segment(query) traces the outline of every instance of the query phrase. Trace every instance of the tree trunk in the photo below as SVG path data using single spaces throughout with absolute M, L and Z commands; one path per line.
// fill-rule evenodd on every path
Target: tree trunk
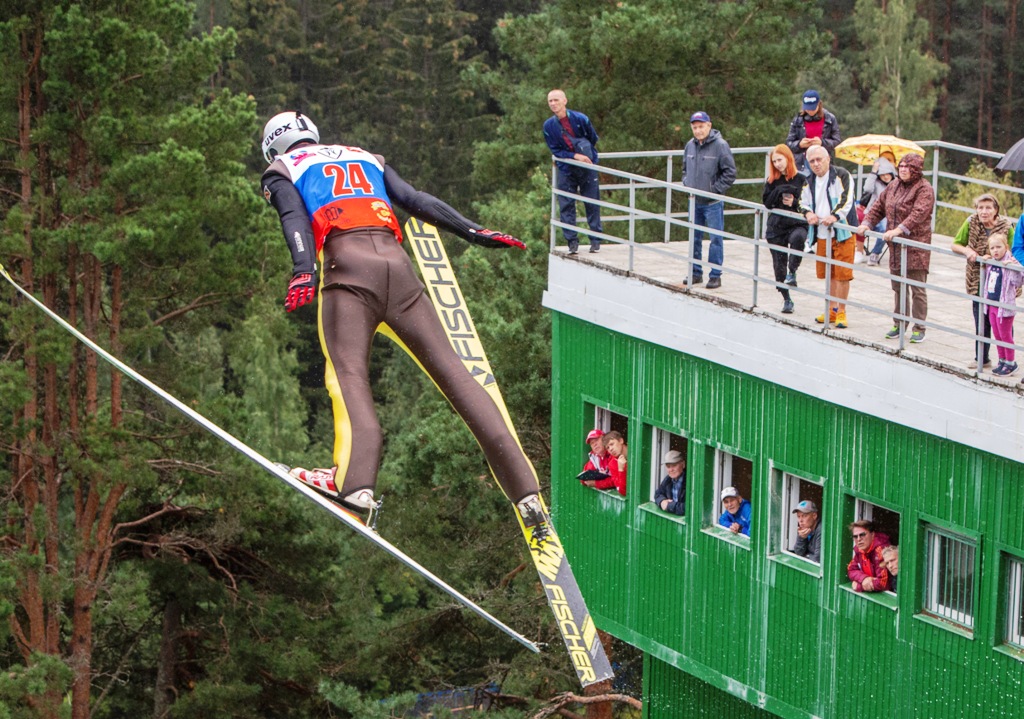
M 153 714 L 153 719 L 165 719 L 177 695 L 175 684 L 177 648 L 180 635 L 182 611 L 179 603 L 172 598 L 166 603 L 164 612 L 160 647 L 157 659 L 157 670 Z
M 613 719 L 614 703 L 610 701 L 587 705 L 586 710 L 586 719 Z M 591 685 L 584 690 L 584 696 L 596 696 L 608 694 L 612 691 L 612 680 L 606 680 Z M 612 657 L 612 637 L 604 631 L 598 630 L 598 636 L 610 661 Z

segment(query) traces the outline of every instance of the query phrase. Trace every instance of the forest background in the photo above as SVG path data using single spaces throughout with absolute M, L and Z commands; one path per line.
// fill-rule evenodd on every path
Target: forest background
M 385 155 L 405 178 L 492 227 L 526 239 L 527 252 L 491 252 L 450 243 L 462 284 L 526 449 L 548 489 L 551 442 L 583 447 L 581 437 L 550 437 L 550 322 L 539 303 L 545 283 L 550 157 L 541 135 L 548 89 L 565 88 L 570 106 L 591 116 L 606 151 L 681 148 L 689 137 L 688 116 L 703 108 L 734 147 L 782 142 L 805 88 L 818 88 L 847 136 L 871 131 L 1005 150 L 1015 141 L 1024 53 L 1017 53 L 1020 0 L 739 0 L 735 2 L 542 0 L 134 0 L 8 0 L 0 6 L 0 45 L 7 69 L 0 77 L 0 262 L 30 291 L 132 366 L 275 461 L 327 464 L 333 430 L 312 310 L 285 316 L 281 305 L 291 266 L 274 214 L 258 194 L 258 129 L 276 111 L 298 108 L 316 120 L 324 140 L 362 146 Z M 505 499 L 494 485 L 471 436 L 415 366 L 383 341 L 374 349 L 373 379 L 387 441 L 380 483 L 387 497 L 382 533 L 495 613 L 552 648 L 538 658 L 502 637 L 110 369 L 6 288 L 0 296 L 0 504 L 0 717 L 401 717 L 418 693 L 494 682 L 521 699 L 494 715 L 520 716 L 575 683 Z

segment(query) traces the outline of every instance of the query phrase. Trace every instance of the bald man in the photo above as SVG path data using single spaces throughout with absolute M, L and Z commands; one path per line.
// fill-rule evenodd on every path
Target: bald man
M 582 113 L 567 109 L 567 97 L 561 89 L 553 89 L 548 94 L 548 105 L 553 114 L 543 125 L 543 134 L 552 155 L 556 158 L 573 160 L 588 165 L 596 164 L 598 159 L 596 148 L 599 138 L 589 118 Z M 599 196 L 599 180 L 597 171 L 556 161 L 558 190 L 597 200 Z M 562 233 L 567 242 L 570 256 L 578 253 L 578 234 L 576 230 L 576 199 L 559 196 L 560 219 L 563 224 Z M 587 222 L 591 230 L 599 233 L 603 231 L 599 205 L 584 202 Z M 600 237 L 590 236 L 590 253 L 599 253 L 601 241 Z
M 850 282 L 853 278 L 852 264 L 855 257 L 855 242 L 851 231 L 833 226 L 837 223 L 847 223 L 849 213 L 853 203 L 853 185 L 849 171 L 831 164 L 831 158 L 826 149 L 819 144 L 807 148 L 806 157 L 811 173 L 802 193 L 800 211 L 804 214 L 809 226 L 808 241 L 816 241 L 816 254 L 820 257 L 826 256 L 827 242 L 831 245 L 830 258 L 850 265 L 832 265 L 828 291 L 832 298 L 828 315 L 819 315 L 815 320 L 819 323 L 833 323 L 839 330 L 848 327 L 845 301 L 849 296 Z M 818 279 L 826 279 L 826 264 L 819 261 L 816 265 Z

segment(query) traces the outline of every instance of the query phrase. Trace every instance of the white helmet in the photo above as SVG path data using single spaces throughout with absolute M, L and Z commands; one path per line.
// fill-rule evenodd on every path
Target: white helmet
M 315 125 L 308 117 L 304 117 L 301 113 L 288 111 L 280 113 L 271 118 L 265 126 L 263 133 L 262 148 L 265 159 L 270 164 L 278 155 L 283 153 L 297 143 L 304 141 L 319 142 L 319 134 Z

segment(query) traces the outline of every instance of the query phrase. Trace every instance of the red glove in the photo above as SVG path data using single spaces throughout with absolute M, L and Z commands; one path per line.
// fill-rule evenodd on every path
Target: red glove
M 518 249 L 526 249 L 525 243 L 510 235 L 486 229 L 481 230 L 469 230 L 473 236 L 469 241 L 478 245 L 489 248 L 501 248 L 514 247 Z
M 286 311 L 290 313 L 300 307 L 314 300 L 316 292 L 316 285 L 314 273 L 296 273 L 289 283 L 287 295 L 284 304 Z

